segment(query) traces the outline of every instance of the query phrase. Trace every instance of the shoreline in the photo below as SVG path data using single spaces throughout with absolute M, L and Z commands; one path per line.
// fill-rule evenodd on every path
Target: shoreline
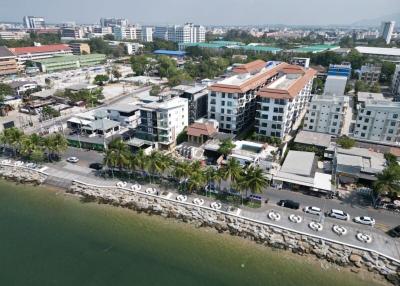
M 330 242 L 301 235 L 270 226 L 261 225 L 231 216 L 231 214 L 220 212 L 210 209 L 184 205 L 178 202 L 159 197 L 137 192 L 127 192 L 121 189 L 111 187 L 91 186 L 75 182 L 68 188 L 46 183 L 47 177 L 44 173 L 29 169 L 21 168 L 25 172 L 15 172 L 15 166 L 10 166 L 11 170 L 3 165 L 0 169 L 0 175 L 4 178 L 19 183 L 26 183 L 37 185 L 43 184 L 47 187 L 65 194 L 69 194 L 73 197 L 78 197 L 102 204 L 106 204 L 123 208 L 150 215 L 156 215 L 176 221 L 191 224 L 196 228 L 212 229 L 212 231 L 226 235 L 235 236 L 253 245 L 267 247 L 272 250 L 277 249 L 286 254 L 294 253 L 301 257 L 319 264 L 322 269 L 333 267 L 356 273 L 361 276 L 375 277 L 373 280 L 400 285 L 399 266 L 396 262 L 391 263 L 388 259 L 377 256 L 373 251 L 362 251 L 341 245 L 336 245 Z
M 231 242 L 238 243 L 240 247 L 251 248 L 257 251 L 265 251 L 266 253 L 277 254 L 279 255 L 279 259 L 286 260 L 289 262 L 293 260 L 299 263 L 303 263 L 318 268 L 317 271 L 329 271 L 337 275 L 344 273 L 354 275 L 360 279 L 360 281 L 371 281 L 377 285 L 393 285 L 382 276 L 382 275 L 363 269 L 344 267 L 318 258 L 313 255 L 309 255 L 305 254 L 300 256 L 287 250 L 264 246 L 248 239 L 242 237 L 231 235 L 225 232 L 222 233 L 213 228 L 197 227 L 195 225 L 184 223 L 183 221 L 142 212 L 133 211 L 130 209 L 118 206 L 96 202 L 81 202 L 82 196 L 70 193 L 64 188 L 46 184 L 41 185 L 35 185 L 27 184 L 27 185 L 41 188 L 41 191 L 49 192 L 58 196 L 63 196 L 65 199 L 78 201 L 82 204 L 91 204 L 95 207 L 106 208 L 105 211 L 110 210 L 117 210 L 128 216 L 136 216 L 140 218 L 148 218 L 152 220 L 156 220 L 156 223 L 160 223 L 169 225 L 175 228 L 177 227 L 181 230 L 191 233 L 199 231 L 206 235 L 214 236 L 218 235 L 218 239 L 226 240 Z M 5 182 L 17 185 L 22 185 L 19 183 L 7 181 Z

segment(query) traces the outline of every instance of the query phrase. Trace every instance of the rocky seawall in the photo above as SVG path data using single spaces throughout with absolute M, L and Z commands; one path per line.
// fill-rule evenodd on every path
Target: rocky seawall
M 18 166 L 6 165 L 0 165 L 0 177 L 5 179 L 19 183 L 24 183 L 38 185 L 44 183 L 48 176 L 43 173 L 36 170 Z
M 344 267 L 350 267 L 353 272 L 363 269 L 383 275 L 387 280 L 395 285 L 400 285 L 400 263 L 392 260 L 373 251 L 369 251 L 333 242 L 262 223 L 258 223 L 226 212 L 216 211 L 207 207 L 201 207 L 188 203 L 183 203 L 160 196 L 146 194 L 141 192 L 131 192 L 113 187 L 100 187 L 74 182 L 67 192 L 83 196 L 85 199 L 101 203 L 115 205 L 150 214 L 160 215 L 164 217 L 177 219 L 194 225 L 198 227 L 210 227 L 215 229 L 219 232 L 224 232 L 252 240 L 263 245 L 286 250 L 302 255 L 312 255 Z

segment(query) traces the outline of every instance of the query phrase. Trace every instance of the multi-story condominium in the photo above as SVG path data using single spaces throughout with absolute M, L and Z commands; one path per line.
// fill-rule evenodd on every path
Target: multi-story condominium
M 373 84 L 377 82 L 378 82 L 379 78 L 380 78 L 382 66 L 378 65 L 368 64 L 364 65 L 363 65 L 360 70 L 359 75 L 360 80 L 361 80 L 369 84 Z
M 336 75 L 328 75 L 328 76 L 325 83 L 324 90 L 324 94 L 329 95 L 333 95 L 340 96 L 345 94 L 345 90 L 348 78 L 346 76 Z
M 0 46 L 0 76 L 4 75 L 13 74 L 17 73 L 17 62 L 16 57 L 10 50 L 3 46 Z
M 129 22 L 127 19 L 119 18 L 120 19 L 114 18 L 102 18 L 101 17 L 100 22 L 101 27 L 112 27 L 112 28 L 116 26 L 126 26 L 130 23 Z
M 112 28 L 110 27 L 93 27 L 92 32 L 93 34 L 103 36 L 103 35 L 112 34 L 113 32 Z
M 319 95 L 314 95 L 311 102 L 309 103 L 303 126 L 304 130 L 337 135 L 347 135 L 349 131 L 349 124 L 351 120 L 351 116 L 347 116 L 349 111 L 349 96 L 343 96 Z
M 48 45 L 28 47 L 10 48 L 11 52 L 13 52 L 17 57 L 19 68 L 22 68 L 22 66 L 26 61 L 31 60 L 29 61 L 53 57 L 57 55 L 72 55 L 72 50 L 68 45 L 64 44 L 54 44 L 52 45 Z
M 191 23 L 187 23 L 181 26 L 178 25 L 166 27 L 161 27 L 159 26 L 155 27 L 154 36 L 156 38 L 172 41 L 179 43 L 190 43 L 205 42 L 205 32 L 206 32 L 204 27 L 200 25 L 195 25 Z
M 70 43 L 69 46 L 72 50 L 72 53 L 75 55 L 81 55 L 90 54 L 91 52 L 89 44 L 85 43 Z
M 256 107 L 256 94 L 262 87 L 271 82 L 278 76 L 279 69 L 288 64 L 281 63 L 274 63 L 268 64 L 260 59 L 237 67 L 233 69 L 234 75 L 214 84 L 209 87 L 208 102 L 208 118 L 217 120 L 220 124 L 220 131 L 229 133 L 236 134 L 252 124 L 254 122 Z
M 136 26 L 116 26 L 112 29 L 114 29 L 114 35 L 116 40 L 137 40 L 141 39 L 141 28 L 140 28 Z
M 310 58 L 303 58 L 297 57 L 293 57 L 291 61 L 291 64 L 301 66 L 305 68 L 309 68 L 310 62 Z
M 278 74 L 274 76 L 275 80 L 269 84 L 261 88 L 257 93 L 258 98 L 257 103 L 256 121 L 255 126 L 257 133 L 266 136 L 279 138 L 285 141 L 292 130 L 296 130 L 300 125 L 302 119 L 306 111 L 306 107 L 311 98 L 311 92 L 313 80 L 317 72 L 312 69 L 305 69 L 299 66 L 286 64 L 282 64 L 284 67 L 278 67 Z
M 24 31 L 0 31 L 0 38 L 6 40 L 19 40 L 27 38 L 29 38 L 29 33 L 28 33 Z
M 395 21 L 390 21 L 386 22 L 382 22 L 380 32 L 380 37 L 384 39 L 387 45 L 388 44 L 389 44 L 391 40 L 392 37 L 395 24 Z
M 23 23 L 25 28 L 30 29 L 38 29 L 45 28 L 45 22 L 43 17 L 28 16 L 24 16 L 23 19 Z
M 208 94 L 207 85 L 196 85 L 192 86 L 188 85 L 180 85 L 173 88 L 173 91 L 177 91 L 180 97 L 188 99 L 188 108 L 189 124 L 193 123 L 199 119 L 207 116 L 208 108 Z
M 74 27 L 70 28 L 69 27 L 67 28 L 62 28 L 61 32 L 61 36 L 64 38 L 80 39 L 84 38 L 85 34 L 82 28 L 78 27 Z
M 357 105 L 357 118 L 354 133 L 354 138 L 378 142 L 386 142 L 400 144 L 400 102 L 392 102 L 388 100 L 380 100 L 368 99 Z
M 168 35 L 169 27 L 167 26 L 156 26 L 154 29 L 153 37 L 156 38 L 164 40 L 168 40 Z
M 149 141 L 157 145 L 158 148 L 163 149 L 169 149 L 176 145 L 177 136 L 188 126 L 188 100 L 180 97 L 175 97 L 162 100 L 141 105 L 139 108 L 140 112 L 140 124 L 135 136 L 143 140 Z
M 141 41 L 146 42 L 152 42 L 153 40 L 153 27 L 151 27 L 143 26 L 141 29 Z
M 344 76 L 348 78 L 350 78 L 351 74 L 351 64 L 349 63 L 344 63 L 340 64 L 330 64 L 328 71 L 328 77 L 329 75 L 336 76 Z
M 394 96 L 395 101 L 400 101 L 400 65 L 396 65 L 396 67 L 392 80 L 392 86 L 391 91 Z

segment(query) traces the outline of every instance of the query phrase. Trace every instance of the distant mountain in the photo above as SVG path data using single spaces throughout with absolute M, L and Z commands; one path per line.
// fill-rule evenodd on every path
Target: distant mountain
M 380 17 L 372 19 L 364 19 L 353 23 L 351 26 L 361 26 L 376 27 L 380 26 L 381 22 L 383 21 L 387 21 L 392 20 L 396 22 L 396 27 L 399 27 L 400 25 L 400 13 L 396 13 L 396 14 L 387 15 Z

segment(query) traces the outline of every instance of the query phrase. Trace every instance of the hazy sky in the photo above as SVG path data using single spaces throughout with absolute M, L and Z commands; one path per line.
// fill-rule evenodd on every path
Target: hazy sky
M 0 21 L 21 21 L 24 15 L 44 16 L 47 22 L 75 21 L 81 23 L 97 23 L 100 17 L 122 17 L 127 18 L 132 22 L 153 24 L 180 23 L 188 21 L 203 24 L 282 24 L 296 25 L 309 24 L 313 25 L 330 24 L 350 24 L 363 19 L 377 18 L 386 15 L 400 12 L 400 0 L 272 0 L 143 0 L 0 0 Z

